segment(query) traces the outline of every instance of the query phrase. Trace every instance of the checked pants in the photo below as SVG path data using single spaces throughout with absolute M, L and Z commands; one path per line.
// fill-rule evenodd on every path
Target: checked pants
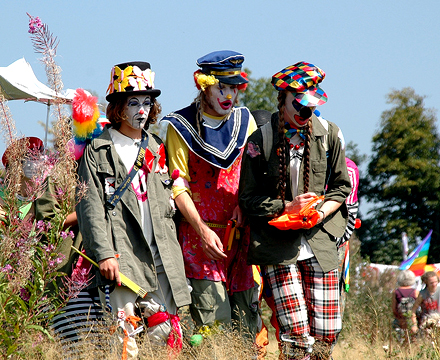
M 265 266 L 265 277 L 274 298 L 274 308 L 280 329 L 280 334 L 293 338 L 309 335 L 328 344 L 334 343 L 338 334 L 341 330 L 342 324 L 339 303 L 339 283 L 338 268 L 327 273 L 323 272 L 315 257 L 314 257 L 288 265 L 273 265 Z

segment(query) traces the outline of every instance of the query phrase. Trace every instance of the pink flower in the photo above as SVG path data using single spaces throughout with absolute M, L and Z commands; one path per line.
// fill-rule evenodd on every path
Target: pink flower
M 10 264 L 6 264 L 5 267 L 1 268 L 0 271 L 6 273 L 10 273 L 13 269 L 11 265 Z
M 30 16 L 29 24 L 29 28 L 28 32 L 31 34 L 35 34 L 39 28 L 41 28 L 43 25 L 39 17 L 35 17 Z

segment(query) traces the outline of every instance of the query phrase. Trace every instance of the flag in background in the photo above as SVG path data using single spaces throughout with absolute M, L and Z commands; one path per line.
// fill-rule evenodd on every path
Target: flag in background
M 405 270 L 409 269 L 409 270 L 413 271 L 416 276 L 420 276 L 424 273 L 425 265 L 427 264 L 427 260 L 430 243 L 432 233 L 431 229 L 428 234 L 409 256 L 408 259 L 402 262 L 399 268 L 401 270 Z

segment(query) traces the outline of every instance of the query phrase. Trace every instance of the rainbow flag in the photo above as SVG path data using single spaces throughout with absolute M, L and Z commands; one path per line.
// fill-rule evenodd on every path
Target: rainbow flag
M 344 256 L 344 275 L 345 279 L 344 284 L 345 291 L 348 292 L 349 290 L 350 284 L 349 265 L 349 241 L 347 241 L 347 243 Z
M 430 244 L 431 236 L 433 231 L 431 229 L 428 234 L 418 246 L 414 250 L 408 257 L 408 259 L 402 262 L 399 268 L 401 270 L 405 270 L 409 269 L 409 270 L 413 271 L 416 276 L 420 276 L 424 273 L 427 262 L 428 253 Z

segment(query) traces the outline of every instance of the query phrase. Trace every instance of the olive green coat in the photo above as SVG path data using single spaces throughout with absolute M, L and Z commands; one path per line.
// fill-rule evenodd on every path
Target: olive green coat
M 127 171 L 114 146 L 109 133 L 106 128 L 103 133 L 86 146 L 79 168 L 79 180 L 88 184 L 87 197 L 81 200 L 76 208 L 80 230 L 83 236 L 84 247 L 88 255 L 97 262 L 110 257 L 118 257 L 120 271 L 143 288 L 148 292 L 156 290 L 158 286 L 156 271 L 152 254 L 143 233 L 141 225 L 141 216 L 137 198 L 131 186 L 126 190 L 121 199 L 113 210 L 108 210 L 104 207 L 107 196 L 105 189 L 105 179 L 114 178 L 116 188 L 123 182 L 127 175 Z M 173 217 L 175 211 L 170 203 L 171 187 L 169 175 L 150 172 L 147 178 L 147 192 L 153 226 L 153 232 L 166 274 L 170 283 L 176 305 L 179 307 L 190 303 L 190 296 L 186 281 L 182 254 L 176 235 L 176 230 Z M 159 144 L 155 137 L 148 133 L 149 141 L 148 148 L 155 157 L 152 168 L 155 169 L 160 156 L 156 154 Z M 101 285 L 109 282 L 95 268 L 95 285 Z
M 335 238 L 342 236 L 345 230 L 348 214 L 345 204 L 345 200 L 351 190 L 350 182 L 345 160 L 345 152 L 342 147 L 338 134 L 339 128 L 333 123 L 329 122 L 328 132 L 313 114 L 310 154 L 309 190 L 319 196 L 325 194 L 325 200 L 333 200 L 343 203 L 337 211 L 326 218 L 323 223 L 308 230 L 279 230 L 267 223 L 276 214 L 283 210 L 282 200 L 277 198 L 279 194 L 279 158 L 276 153 L 278 138 L 278 114 L 274 113 L 271 120 L 272 125 L 273 143 L 269 160 L 266 161 L 263 146 L 263 139 L 261 128 L 254 132 L 248 139 L 248 145 L 251 141 L 253 145 L 252 157 L 247 151 L 247 144 L 243 155 L 239 191 L 239 199 L 241 207 L 250 220 L 251 228 L 251 245 L 248 256 L 248 262 L 252 264 L 267 265 L 281 264 L 285 265 L 295 263 L 298 256 L 302 234 L 306 238 L 324 272 L 330 271 L 338 267 L 338 255 L 335 242 Z M 292 200 L 289 163 L 287 165 L 286 203 Z M 303 193 L 303 176 L 304 164 L 302 163 L 300 169 L 298 189 L 299 194 Z M 323 144 L 324 135 L 328 137 L 328 160 Z M 286 149 L 286 159 L 290 159 L 289 149 Z M 327 177 L 328 189 L 325 191 Z

